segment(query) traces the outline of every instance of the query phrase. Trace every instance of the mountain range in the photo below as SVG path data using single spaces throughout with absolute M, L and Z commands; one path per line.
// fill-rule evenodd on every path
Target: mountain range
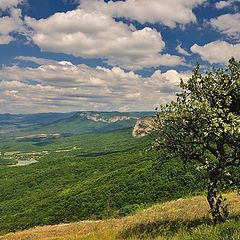
M 10 137 L 12 135 L 20 139 L 25 136 L 36 136 L 38 135 L 42 137 L 49 135 L 76 135 L 90 133 L 98 133 L 109 132 L 117 130 L 129 128 L 133 128 L 138 120 L 142 118 L 151 116 L 155 113 L 151 112 L 95 112 L 81 112 L 59 113 L 52 113 L 22 114 L 15 115 L 13 114 L 0 114 L 0 135 L 6 135 L 7 132 Z

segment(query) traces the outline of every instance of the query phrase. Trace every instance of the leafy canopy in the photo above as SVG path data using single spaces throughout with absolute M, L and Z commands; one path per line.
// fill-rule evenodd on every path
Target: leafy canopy
M 181 79 L 180 86 L 181 91 L 177 95 L 176 101 L 161 107 L 156 118 L 156 125 L 159 132 L 159 136 L 155 142 L 156 149 L 166 149 L 172 153 L 170 154 L 179 156 L 186 161 L 197 161 L 199 164 L 199 168 L 205 169 L 208 175 L 210 182 L 216 182 L 216 185 L 220 181 L 227 180 L 231 184 L 239 184 L 240 150 L 240 62 L 236 61 L 232 58 L 227 68 L 212 69 L 205 74 L 201 74 L 198 65 L 193 71 L 192 77 L 186 82 Z

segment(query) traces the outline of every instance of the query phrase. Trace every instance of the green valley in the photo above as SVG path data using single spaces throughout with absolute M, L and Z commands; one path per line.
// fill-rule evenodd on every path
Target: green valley
M 0 145 L 1 152 L 0 161 L 0 233 L 5 233 L 40 225 L 64 223 L 87 219 L 102 219 L 125 216 L 155 203 L 175 199 L 183 196 L 194 195 L 204 190 L 203 176 L 190 163 L 186 166 L 174 159 L 164 163 L 158 171 L 154 166 L 157 155 L 150 150 L 154 135 L 150 135 L 143 138 L 132 138 L 132 131 L 137 118 L 145 114 L 129 114 L 136 119 L 121 118 L 121 120 L 107 121 L 95 121 L 84 118 L 78 113 L 63 119 L 43 124 L 34 124 L 18 127 L 9 134 L 2 134 Z M 61 134 L 55 137 L 33 137 L 22 139 L 16 138 L 20 136 L 31 136 L 38 132 L 42 134 Z M 66 129 L 70 129 L 71 124 L 72 130 L 69 135 L 64 135 Z M 28 165 L 29 160 L 35 162 Z M 85 124 L 83 129 L 80 123 Z M 57 132 L 60 128 L 65 130 Z M 78 131 L 73 129 L 79 127 Z M 89 129 L 88 133 L 84 130 Z

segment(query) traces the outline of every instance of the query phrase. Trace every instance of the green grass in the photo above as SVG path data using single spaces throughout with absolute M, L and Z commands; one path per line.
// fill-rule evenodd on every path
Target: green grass
M 125 231 L 123 231 L 122 238 L 125 239 L 140 239 L 177 240 L 240 240 L 240 223 L 239 218 L 235 219 L 231 219 L 226 222 L 219 225 L 214 225 L 208 220 L 201 219 L 197 220 L 187 221 L 176 221 L 157 222 L 145 225 L 140 224 L 133 229 Z
M 31 229 L 22 232 L 12 233 L 2 237 L 5 240 L 59 240 L 112 240 L 116 239 L 129 240 L 151 239 L 162 240 L 222 240 L 240 240 L 240 213 L 239 196 L 235 193 L 229 193 L 225 195 L 228 200 L 231 213 L 229 219 L 224 223 L 218 225 L 214 225 L 211 220 L 208 211 L 208 205 L 205 196 L 197 196 L 192 198 L 180 199 L 176 201 L 172 201 L 161 204 L 157 204 L 129 216 L 123 218 L 93 221 L 82 221 L 69 224 L 65 224 L 39 227 Z

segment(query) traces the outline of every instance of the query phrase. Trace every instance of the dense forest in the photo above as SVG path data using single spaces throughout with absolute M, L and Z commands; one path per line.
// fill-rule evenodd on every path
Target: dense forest
M 0 144 L 1 149 L 0 184 L 0 229 L 1 233 L 27 228 L 38 225 L 54 224 L 85 219 L 98 219 L 124 216 L 152 204 L 199 193 L 204 189 L 203 175 L 192 164 L 184 165 L 176 159 L 166 162 L 159 167 L 157 154 L 151 150 L 153 136 L 148 136 L 144 138 L 132 138 L 132 127 L 109 132 L 84 134 L 53 139 L 18 140 L 11 138 L 2 140 Z M 18 160 L 27 158 L 33 158 L 39 161 L 33 164 L 22 166 L 14 166 Z

